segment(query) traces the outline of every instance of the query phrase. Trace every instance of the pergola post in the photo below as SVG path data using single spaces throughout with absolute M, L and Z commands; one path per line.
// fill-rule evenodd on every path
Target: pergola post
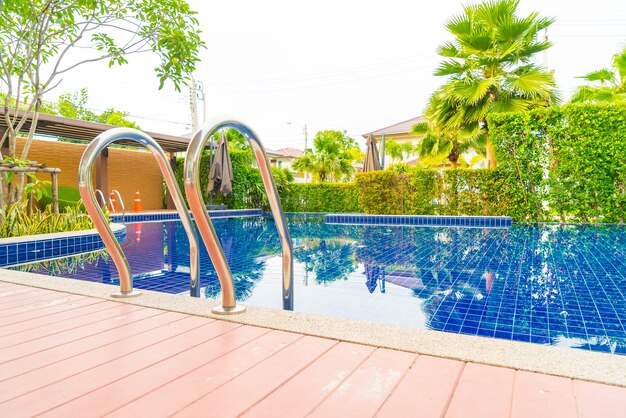
M 175 206 L 174 201 L 171 196 L 169 189 L 166 189 L 166 209 L 175 209 Z M 169 154 L 169 161 L 173 172 L 175 172 L 176 166 L 176 158 L 175 153 L 171 152 Z
M 98 156 L 95 163 L 96 170 L 95 177 L 95 188 L 101 190 L 106 200 L 109 196 L 108 177 L 108 149 L 104 149 Z M 102 203 L 106 204 L 106 201 Z

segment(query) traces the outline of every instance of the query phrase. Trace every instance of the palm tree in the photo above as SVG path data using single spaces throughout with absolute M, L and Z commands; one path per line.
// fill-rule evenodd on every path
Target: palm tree
M 443 130 L 460 130 L 471 131 L 476 124 L 485 130 L 487 153 L 490 168 L 496 165 L 487 127 L 486 118 L 490 112 L 524 111 L 534 108 L 558 103 L 553 74 L 532 62 L 533 56 L 551 46 L 550 41 L 538 39 L 538 34 L 554 22 L 554 18 L 539 18 L 537 11 L 521 18 L 515 15 L 519 0 L 493 0 L 477 5 L 464 6 L 464 13 L 453 17 L 446 25 L 449 32 L 455 36 L 455 40 L 439 47 L 438 54 L 446 58 L 434 73 L 439 76 L 449 76 L 448 81 L 434 94 L 443 95 L 442 99 L 435 101 L 436 107 L 429 110 L 431 120 Z
M 459 129 L 455 131 L 442 131 L 437 126 L 430 122 L 423 122 L 413 126 L 413 132 L 424 136 L 416 148 L 418 155 L 422 158 L 421 161 L 428 162 L 428 160 L 439 162 L 446 159 L 450 162 L 451 168 L 457 169 L 461 155 L 471 150 L 475 151 L 480 155 L 484 156 L 486 141 L 486 137 L 482 129 L 469 130 L 465 129 Z
M 391 157 L 393 162 L 401 161 L 405 158 L 410 156 L 414 151 L 414 146 L 410 143 L 400 143 L 392 139 L 387 139 L 385 142 L 385 153 Z
M 296 158 L 293 162 L 292 167 L 296 170 L 303 172 L 310 172 L 317 179 L 321 182 L 330 181 L 338 181 L 344 178 L 348 178 L 354 173 L 355 169 L 352 164 L 357 154 L 356 142 L 344 132 L 336 131 L 322 131 L 317 133 L 314 139 L 314 150 L 307 149 L 302 157 Z
M 579 77 L 586 80 L 591 83 L 599 82 L 600 85 L 588 85 L 578 87 L 571 98 L 571 102 L 599 102 L 626 105 L 626 47 L 620 52 L 614 54 L 612 62 L 612 68 L 605 68 L 591 72 L 583 76 Z

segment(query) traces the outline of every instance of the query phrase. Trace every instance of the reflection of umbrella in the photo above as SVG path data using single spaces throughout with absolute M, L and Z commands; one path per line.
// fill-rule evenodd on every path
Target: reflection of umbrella
M 375 139 L 371 134 L 367 140 L 367 148 L 364 162 L 362 171 L 365 172 L 381 170 L 382 168 L 380 162 L 379 154 Z
M 218 141 L 214 160 L 210 168 L 208 190 L 210 192 L 220 192 L 225 195 L 232 192 L 232 182 L 233 178 L 231 161 L 228 151 L 228 143 L 225 136 L 223 134 Z
M 377 286 L 378 279 L 381 281 L 381 292 L 385 294 L 385 281 L 384 268 L 377 266 L 366 264 L 365 266 L 366 282 L 366 286 L 371 294 L 373 293 Z

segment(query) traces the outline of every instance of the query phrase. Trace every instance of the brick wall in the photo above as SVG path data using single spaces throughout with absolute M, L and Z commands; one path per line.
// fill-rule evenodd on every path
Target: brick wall
M 161 209 L 163 205 L 162 177 L 156 161 L 152 154 L 145 151 L 110 148 L 108 162 L 108 177 L 109 191 L 115 189 L 120 192 L 128 211 L 132 211 L 134 200 L 135 191 L 139 190 L 141 195 L 143 210 Z M 32 161 L 43 163 L 52 168 L 60 168 L 59 181 L 60 186 L 78 187 L 78 165 L 86 145 L 51 141 L 34 140 L 32 144 L 27 158 Z M 20 155 L 24 145 L 24 139 L 18 139 L 17 150 L 17 155 Z M 42 180 L 50 180 L 50 174 L 37 176 Z

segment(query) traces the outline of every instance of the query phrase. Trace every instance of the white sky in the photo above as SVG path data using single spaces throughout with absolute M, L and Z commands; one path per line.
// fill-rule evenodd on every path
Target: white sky
M 436 54 L 437 47 L 451 38 L 443 24 L 455 14 L 460 13 L 467 1 L 445 0 L 426 2 L 403 0 L 320 0 L 307 2 L 290 0 L 237 0 L 221 1 L 187 0 L 198 11 L 206 46 L 195 78 L 203 82 L 206 95 L 206 112 L 209 117 L 225 115 L 246 122 L 259 134 L 268 149 L 287 147 L 304 148 L 303 125 L 307 124 L 309 144 L 318 130 L 332 129 L 345 130 L 362 143 L 362 134 L 420 115 L 431 93 L 443 82 L 443 78 L 431 75 L 441 59 Z M 567 100 L 575 86 L 582 82 L 574 77 L 610 64 L 611 56 L 626 44 L 626 0 L 521 0 L 520 15 L 537 10 L 543 16 L 554 16 L 557 20 L 547 34 L 554 45 L 547 53 L 548 67 L 554 71 L 563 99 Z M 144 129 L 178 135 L 190 130 L 188 94 L 176 93 L 170 84 L 160 92 L 153 69 L 158 62 L 148 55 L 132 58 L 127 66 L 109 69 L 104 63 L 84 66 L 67 75 L 58 89 L 46 98 L 52 101 L 57 93 L 88 87 L 90 108 L 101 110 L 111 106 L 128 112 Z

